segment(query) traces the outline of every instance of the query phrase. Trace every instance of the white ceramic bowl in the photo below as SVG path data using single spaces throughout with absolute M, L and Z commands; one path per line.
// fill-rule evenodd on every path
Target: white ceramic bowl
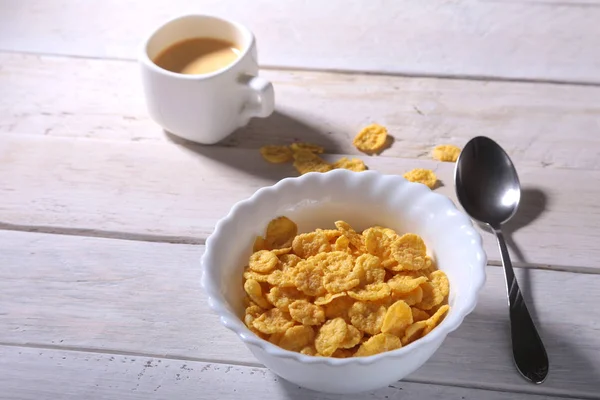
M 209 297 L 209 305 L 220 317 L 221 322 L 238 335 L 260 362 L 281 377 L 298 385 L 315 390 L 332 393 L 351 393 L 371 390 L 389 385 L 418 369 L 439 347 L 450 332 L 458 328 L 465 316 L 475 308 L 478 294 L 484 283 L 486 259 L 480 236 L 474 229 L 470 219 L 456 208 L 450 199 L 432 191 L 422 184 L 411 183 L 398 176 L 390 176 L 371 171 L 357 173 L 344 170 L 336 170 L 326 173 L 309 173 L 297 178 L 287 178 L 270 187 L 261 188 L 251 197 L 235 205 L 227 216 L 217 223 L 215 230 L 206 243 L 206 249 L 202 259 L 202 284 Z M 358 231 L 374 225 L 389 227 L 400 233 L 412 232 L 422 236 L 438 267 L 447 274 L 450 282 L 449 302 L 451 310 L 441 324 L 426 336 L 400 349 L 367 357 L 340 359 L 308 356 L 284 350 L 256 336 L 242 323 L 244 291 L 242 285 L 242 272 L 250 255 L 255 235 L 262 235 L 269 221 L 279 215 L 285 215 L 297 223 L 300 232 L 323 228 L 334 228 L 334 220 L 345 220 Z

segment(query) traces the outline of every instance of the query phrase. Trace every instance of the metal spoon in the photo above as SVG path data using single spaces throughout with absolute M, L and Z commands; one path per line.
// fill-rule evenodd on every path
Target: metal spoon
M 549 363 L 546 351 L 529 313 L 516 279 L 501 228 L 516 212 L 519 204 L 521 190 L 518 176 L 513 164 L 506 152 L 494 141 L 486 137 L 476 137 L 468 142 L 462 151 L 457 162 L 455 172 L 455 180 L 457 197 L 462 206 L 471 217 L 490 226 L 495 233 L 499 246 L 506 280 L 514 361 L 518 370 L 524 378 L 538 385 L 545 380 L 549 369 Z

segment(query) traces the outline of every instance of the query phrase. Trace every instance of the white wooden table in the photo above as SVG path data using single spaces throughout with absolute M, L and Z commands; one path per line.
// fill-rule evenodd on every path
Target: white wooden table
M 0 0 L 0 399 L 338 399 L 342 397 L 310 392 L 282 381 L 260 365 L 238 339 L 218 323 L 199 288 L 199 259 L 207 236 L 233 203 L 295 171 L 264 163 L 256 148 L 269 143 L 289 143 L 294 137 L 324 145 L 333 158 L 356 153 L 350 138 L 365 124 L 376 121 L 388 127 L 396 143 L 380 157 L 362 157 L 372 170 L 398 174 L 415 167 L 434 168 L 445 185 L 436 190 L 453 197 L 452 164 L 431 161 L 430 147 L 443 143 L 462 145 L 474 135 L 489 135 L 506 148 L 516 163 L 525 189 L 522 208 L 508 232 L 519 279 L 549 352 L 551 371 L 546 383 L 535 387 L 518 376 L 510 356 L 504 281 L 492 235 L 483 233 L 489 258 L 488 279 L 477 308 L 420 370 L 388 388 L 344 399 L 491 399 L 600 398 L 600 88 L 600 0 L 377 0 L 282 1 L 188 0 L 155 1 L 133 0 Z M 262 72 L 276 86 L 277 112 L 269 119 L 257 120 L 216 147 L 193 146 L 169 138 L 147 116 L 134 57 L 140 39 L 165 18 L 192 11 L 222 15 L 245 23 L 257 34 Z

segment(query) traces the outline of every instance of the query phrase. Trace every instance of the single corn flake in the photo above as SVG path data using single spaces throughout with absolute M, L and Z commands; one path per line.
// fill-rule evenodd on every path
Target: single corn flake
M 434 159 L 445 162 L 456 162 L 460 154 L 461 150 L 460 148 L 454 145 L 437 145 L 433 150 L 432 154 Z
M 316 349 L 314 345 L 310 345 L 303 348 L 300 352 L 302 354 L 310 356 L 318 356 L 318 354 Z
M 356 290 L 351 290 L 347 292 L 350 297 L 356 300 L 365 301 L 374 301 L 382 299 L 387 297 L 391 294 L 391 290 L 389 286 L 385 283 L 375 283 L 371 284 L 368 284 L 363 287 Z
M 349 250 L 349 246 L 350 242 L 348 238 L 346 236 L 342 235 L 337 238 L 334 245 L 334 249 L 335 251 L 339 251 L 348 252 Z
M 286 247 L 284 248 L 278 248 L 271 250 L 270 251 L 277 256 L 286 255 L 292 251 L 292 248 L 290 247 Z
M 324 311 L 322 307 L 311 303 L 305 300 L 297 300 L 289 305 L 289 312 L 291 316 L 295 321 L 299 322 L 304 325 L 318 325 L 322 324 L 325 320 L 325 315 Z
M 268 162 L 278 164 L 287 162 L 292 160 L 292 151 L 287 146 L 269 145 L 260 148 L 260 152 L 263 158 Z
M 289 305 L 297 300 L 304 300 L 308 299 L 308 296 L 298 290 L 294 287 L 285 287 L 273 286 L 267 294 L 266 297 L 268 301 L 276 307 L 281 309 L 284 311 L 289 311 Z
M 423 336 L 427 334 L 437 326 L 441 321 L 450 308 L 449 305 L 443 305 L 429 318 L 425 321 L 427 326 L 424 330 L 423 332 Z
M 397 261 L 397 265 L 389 268 L 394 271 L 418 270 L 430 267 L 432 262 L 430 258 L 427 257 L 425 244 L 419 236 L 414 234 L 406 234 L 401 237 L 392 243 L 391 248 L 392 257 Z
M 367 168 L 362 160 L 356 158 L 350 159 L 344 157 L 333 163 L 333 169 L 345 169 L 350 170 L 356 172 L 361 172 L 366 170 Z
M 297 234 L 298 229 L 296 224 L 285 216 L 281 216 L 270 221 L 267 227 L 265 240 L 268 247 L 272 249 L 279 249 L 291 247 L 293 241 Z
M 423 296 L 422 301 L 415 305 L 422 310 L 429 310 L 441 303 L 445 297 L 441 293 L 436 286 L 434 286 L 429 282 L 425 282 L 420 286 L 423 291 Z
M 302 260 L 301 258 L 294 254 L 284 254 L 280 256 L 279 255 L 280 265 L 281 271 L 285 271 L 284 272 L 293 268 Z
M 334 299 L 325 305 L 325 312 L 326 318 L 331 319 L 340 317 L 346 320 L 350 319 L 349 315 L 349 311 L 352 306 L 355 302 L 354 300 L 346 295 L 342 296 Z
M 314 153 L 308 150 L 300 150 L 293 153 L 294 162 L 293 165 L 297 170 L 301 174 L 312 172 L 327 172 L 333 169 L 332 165 L 331 165 L 321 158 Z
M 355 137 L 353 141 L 354 146 L 359 150 L 366 153 L 375 153 L 381 151 L 384 147 L 386 145 L 388 132 L 386 128 L 378 124 L 371 124 L 362 129 Z
M 347 325 L 343 318 L 336 318 L 332 320 L 329 320 L 320 328 L 315 340 L 315 347 L 319 354 L 325 356 L 331 356 L 339 347 L 346 337 L 347 333 Z
M 347 222 L 343 221 L 335 221 L 335 225 L 342 234 L 348 238 L 351 244 L 357 248 L 362 248 L 363 244 L 361 235 L 356 232 Z
M 253 321 L 253 326 L 261 332 L 267 334 L 272 334 L 280 332 L 284 332 L 293 326 L 294 322 L 291 318 L 290 314 L 282 311 L 278 308 L 274 308 L 264 313 Z
M 331 246 L 325 234 L 318 232 L 303 233 L 295 237 L 292 243 L 292 248 L 295 254 L 301 258 L 305 258 L 316 255 L 323 252 L 327 252 L 331 251 Z
M 294 326 L 286 330 L 283 334 L 279 341 L 278 341 L 277 345 L 287 350 L 294 351 L 298 352 L 308 346 L 312 345 L 314 341 L 315 334 L 313 328 L 309 326 Z
M 347 325 L 347 333 L 344 341 L 340 343 L 339 347 L 344 349 L 348 349 L 358 345 L 363 337 L 363 333 L 358 329 L 352 325 Z
M 423 298 L 423 289 L 419 286 L 413 290 L 407 293 L 398 293 L 392 290 L 392 296 L 391 296 L 394 301 L 402 300 L 408 304 L 408 305 L 413 306 L 418 304 L 422 302 Z
M 316 297 L 325 295 L 327 291 L 323 285 L 323 280 L 324 272 L 313 263 L 307 260 L 303 260 L 297 264 L 297 266 L 292 271 L 294 275 L 294 283 L 297 288 L 309 296 L 316 296 Z
M 244 289 L 252 301 L 262 308 L 265 309 L 271 308 L 270 304 L 264 297 L 262 292 L 262 288 L 259 282 L 253 279 L 248 279 L 244 284 Z
M 437 182 L 437 177 L 433 171 L 425 169 L 413 169 L 403 175 L 405 179 L 411 182 L 421 183 L 426 185 L 431 189 L 435 189 Z
M 318 154 L 322 154 L 324 152 L 324 148 L 320 146 L 314 144 L 308 143 L 299 142 L 295 142 L 290 145 L 290 147 L 291 151 L 295 153 L 295 152 L 304 151 L 308 151 L 312 153 Z
M 423 332 L 427 325 L 425 321 L 418 321 L 407 327 L 405 331 L 404 335 L 401 340 L 402 345 L 406 345 L 412 342 L 421 337 Z
M 290 271 L 275 270 L 267 276 L 267 281 L 270 285 L 282 287 L 295 287 L 296 285 L 295 281 L 295 277 L 291 275 Z
M 346 272 L 336 272 L 332 273 L 326 274 L 323 280 L 323 284 L 326 290 L 330 293 L 339 293 L 347 291 L 359 285 L 360 281 L 358 278 L 354 278 L 353 275 Z
M 347 294 L 345 293 L 328 293 L 323 296 L 318 297 L 314 299 L 314 304 L 319 305 L 326 305 L 330 303 L 336 299 L 337 298 L 347 296 Z
M 260 273 L 269 273 L 277 267 L 279 260 L 275 254 L 267 250 L 261 250 L 250 255 L 249 264 L 249 268 L 254 271 Z
M 331 356 L 331 357 L 336 358 L 347 358 L 352 357 L 354 352 L 351 350 L 342 348 L 338 348 Z
M 417 288 L 423 283 L 427 281 L 427 278 L 422 276 L 420 277 L 415 277 L 404 275 L 397 275 L 387 281 L 387 283 L 395 294 L 405 294 L 411 292 Z
M 381 265 L 379 258 L 370 254 L 362 254 L 356 259 L 354 267 L 352 271 L 352 275 L 360 280 L 361 288 L 369 284 L 384 283 L 386 271 Z
M 345 252 L 335 251 L 327 252 L 321 253 L 308 257 L 306 261 L 313 263 L 326 274 L 337 273 L 350 273 L 354 266 L 354 261 L 352 256 Z
M 397 349 L 402 347 L 402 343 L 398 337 L 394 335 L 386 333 L 380 333 L 370 338 L 365 342 L 361 344 L 361 345 L 354 355 L 354 356 L 359 357 L 369 356 Z
M 397 301 L 388 308 L 384 318 L 381 330 L 385 333 L 390 333 L 399 337 L 403 336 L 405 329 L 413 323 L 413 318 L 411 308 L 406 302 L 400 300 Z
M 253 279 L 259 282 L 267 282 L 268 280 L 269 275 L 267 274 L 263 274 L 247 269 L 246 269 L 243 274 L 244 279 L 248 280 L 249 279 Z
M 430 317 L 428 313 L 415 307 L 411 307 L 411 310 L 414 322 L 423 321 L 427 320 Z
M 255 241 L 253 245 L 253 253 L 257 252 L 261 250 L 268 250 L 264 237 L 260 236 L 256 236 Z
M 429 274 L 429 278 L 432 284 L 440 293 L 444 297 L 448 296 L 449 292 L 449 282 L 447 276 L 444 272 L 440 270 L 436 270 Z
M 352 325 L 366 333 L 373 335 L 381 332 L 381 329 L 386 312 L 386 307 L 366 302 L 358 301 L 351 306 L 348 312 Z

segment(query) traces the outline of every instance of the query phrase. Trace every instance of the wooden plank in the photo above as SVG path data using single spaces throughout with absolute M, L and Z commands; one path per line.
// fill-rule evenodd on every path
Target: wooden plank
M 175 398 L 218 399 L 310 399 L 329 400 L 340 399 L 339 395 L 331 395 L 303 389 L 280 378 L 263 368 L 135 356 L 0 346 L 0 385 L 3 389 L 1 397 L 5 399 L 22 400 L 48 398 L 60 400 L 101 399 L 109 398 L 130 399 L 171 399 Z M 467 388 L 407 382 L 401 381 L 382 389 L 371 392 L 352 395 L 344 395 L 344 399 L 353 400 L 359 399 L 382 400 L 401 396 L 403 400 L 471 399 L 502 400 L 510 399 L 541 400 L 549 397 L 520 393 L 500 392 Z M 560 396 L 551 399 L 566 399 Z
M 258 366 L 257 362 L 238 338 L 219 324 L 217 316 L 211 313 L 199 288 L 199 259 L 203 250 L 201 246 L 167 244 L 32 233 L 0 231 L 0 265 L 7 267 L 0 269 L 0 344 L 76 349 L 83 351 L 128 353 L 139 356 L 175 358 L 190 361 L 233 363 Z M 458 330 L 450 335 L 439 350 L 422 368 L 406 379 L 412 382 L 431 383 L 584 398 L 598 398 L 600 366 L 600 338 L 597 334 L 600 311 L 592 305 L 600 301 L 600 276 L 539 270 L 518 270 L 518 278 L 547 347 L 551 363 L 548 381 L 539 387 L 525 382 L 514 369 L 509 346 L 504 281 L 500 267 L 489 267 L 486 286 L 481 294 L 478 306 Z
M 6 135 L 0 140 L 0 192 L 3 198 L 0 213 L 0 227 L 22 230 L 41 230 L 47 232 L 76 232 L 99 236 L 133 237 L 170 242 L 201 243 L 212 231 L 214 224 L 227 213 L 234 203 L 248 197 L 260 187 L 273 184 L 282 178 L 298 175 L 290 165 L 275 165 L 266 163 L 255 150 L 143 142 L 89 140 L 31 135 Z M 600 179 L 600 171 L 553 169 L 522 166 L 519 170 L 524 191 L 521 212 L 507 228 L 515 262 L 586 271 L 598 271 L 600 255 L 598 246 L 600 218 L 597 207 L 598 187 L 592 184 Z M 443 186 L 436 191 L 455 199 L 453 185 L 453 164 L 385 157 L 368 157 L 364 159 L 371 169 L 388 174 L 400 174 L 414 167 L 434 168 Z M 495 240 L 489 233 L 484 233 L 485 248 L 492 262 L 500 262 Z M 330 162 L 340 155 L 328 155 Z
M 188 12 L 203 12 L 235 19 L 249 26 L 258 37 L 261 64 L 271 66 L 382 72 L 405 74 L 515 78 L 569 81 L 600 82 L 598 67 L 600 58 L 594 38 L 598 35 L 599 8 L 597 3 L 572 2 L 500 1 L 442 1 L 416 2 L 408 0 L 349 1 L 337 0 L 318 5 L 302 2 L 254 1 L 251 7 L 241 7 L 233 0 L 182 0 L 163 2 L 104 0 L 73 2 L 65 0 L 29 0 L 4 3 L 0 23 L 0 49 L 19 52 L 51 53 L 108 58 L 135 58 L 141 39 L 166 19 Z
M 247 127 L 224 141 L 225 146 L 256 148 L 268 143 L 288 143 L 295 139 L 312 141 L 325 146 L 331 153 L 356 154 L 357 150 L 351 144 L 353 136 L 365 125 L 376 121 L 386 125 L 397 142 L 383 155 L 428 159 L 433 146 L 444 143 L 452 143 L 462 146 L 472 137 L 479 135 L 489 136 L 499 141 L 516 161 L 541 166 L 594 169 L 600 169 L 600 139 L 598 121 L 600 114 L 600 87 L 399 77 L 374 75 L 356 75 L 293 71 L 265 70 L 262 75 L 274 82 L 277 93 L 277 113 L 268 119 L 256 119 Z M 0 133 L 29 133 L 43 135 L 142 141 L 170 141 L 160 129 L 147 115 L 137 67 L 133 62 L 38 56 L 0 53 L 0 85 L 4 94 L 0 98 Z

